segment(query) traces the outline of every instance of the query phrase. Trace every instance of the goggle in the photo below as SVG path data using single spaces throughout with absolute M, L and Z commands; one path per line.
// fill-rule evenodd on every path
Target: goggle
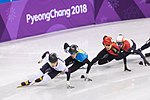
M 118 46 L 122 46 L 123 44 L 123 42 L 117 42 Z
M 76 52 L 68 52 L 72 55 L 76 54 Z
M 111 44 L 105 44 L 105 46 L 111 46 Z

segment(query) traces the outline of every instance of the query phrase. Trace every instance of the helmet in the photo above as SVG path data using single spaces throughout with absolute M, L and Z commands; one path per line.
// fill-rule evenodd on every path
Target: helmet
M 67 54 L 68 52 L 70 47 L 68 43 L 65 43 L 64 46 L 64 50 Z
M 124 36 L 121 34 L 120 33 L 116 40 L 117 43 L 125 41 L 124 40 Z
M 69 44 L 67 43 L 64 44 L 64 49 L 68 48 L 69 46 Z
M 113 39 L 109 36 L 104 36 L 103 39 L 103 45 L 109 45 L 113 43 L 112 40 Z
M 69 51 L 67 51 L 71 54 L 74 54 L 78 52 L 78 46 L 76 45 L 71 45 Z
M 124 43 L 123 44 L 124 38 L 125 37 L 121 34 L 120 33 L 116 40 L 117 43 L 120 49 L 122 47 Z
M 52 63 L 56 63 L 54 62 L 58 61 L 58 59 L 56 53 L 50 53 L 49 57 L 49 61 Z

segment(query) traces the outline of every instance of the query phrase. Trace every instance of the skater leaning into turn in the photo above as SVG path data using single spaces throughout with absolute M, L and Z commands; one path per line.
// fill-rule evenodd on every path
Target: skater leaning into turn
M 141 51 L 142 51 L 150 47 L 150 37 L 149 40 L 147 40 L 145 44 L 142 46 L 140 47 L 142 48 L 137 49 Z M 145 56 L 148 57 L 150 56 L 150 52 L 148 53 L 146 53 Z
M 44 85 L 48 84 L 49 81 L 54 78 L 60 74 L 62 74 L 66 73 L 67 77 L 67 88 L 72 88 L 72 87 L 69 82 L 70 77 L 68 75 L 68 69 L 61 59 L 57 57 L 56 53 L 49 53 L 48 51 L 46 52 L 42 55 L 42 59 L 37 63 L 41 63 L 46 56 L 48 55 L 48 59 L 49 61 L 44 64 L 40 69 L 38 73 L 29 78 L 30 79 L 26 81 L 21 83 L 20 86 L 20 87 L 23 86 L 27 86 L 34 83 L 40 83 Z
M 117 58 L 120 51 L 120 50 L 117 44 L 113 41 L 112 42 L 112 37 L 108 36 L 104 36 L 103 38 L 103 42 L 102 42 L 104 46 L 104 49 L 101 50 L 95 58 L 91 61 L 91 65 L 92 65 L 98 61 L 99 66 L 100 65 L 108 63 L 114 59 L 116 59 Z M 125 64 L 124 66 L 124 71 L 131 71 L 130 68 L 129 70 Z
M 66 53 L 70 53 L 70 56 L 69 57 L 65 59 L 65 65 L 67 66 L 71 65 L 68 69 L 68 73 L 69 75 L 79 69 L 84 65 L 87 64 L 88 66 L 87 67 L 86 74 L 84 78 L 86 79 L 84 80 L 91 81 L 93 80 L 89 78 L 88 75 L 91 68 L 90 61 L 89 62 L 87 53 L 82 50 L 79 50 L 77 45 L 71 45 L 71 46 L 67 43 L 64 44 L 64 49 Z
M 120 48 L 120 52 L 118 58 L 115 59 L 122 59 L 123 57 L 125 65 L 126 65 L 127 60 L 126 62 L 126 57 L 130 54 L 136 54 L 140 55 L 144 62 L 145 66 L 147 65 L 150 66 L 150 64 L 146 59 L 142 53 L 138 50 L 136 50 L 136 45 L 134 41 L 133 40 L 124 38 L 125 37 L 121 34 L 120 33 L 116 40 L 117 43 L 119 48 Z

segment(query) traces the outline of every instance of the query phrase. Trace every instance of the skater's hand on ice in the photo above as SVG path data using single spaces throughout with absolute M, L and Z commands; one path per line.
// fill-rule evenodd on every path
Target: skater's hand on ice
M 65 74 L 65 71 L 63 71 L 59 73 L 64 74 Z
M 38 64 L 40 64 L 43 60 L 42 58 L 39 62 L 38 60 Z
M 84 80 L 87 81 L 92 81 L 92 79 L 88 77 L 90 76 L 87 74 L 86 73 Z
M 68 80 L 66 84 L 67 88 L 67 89 L 71 89 L 75 87 L 71 85 L 69 81 Z

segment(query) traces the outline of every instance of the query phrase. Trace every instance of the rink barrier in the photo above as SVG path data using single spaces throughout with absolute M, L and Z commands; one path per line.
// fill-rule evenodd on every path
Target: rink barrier
M 111 22 L 117 21 L 128 20 L 133 19 L 146 18 L 150 17 L 150 0 L 95 0 L 95 20 L 96 24 L 106 23 Z
M 126 20 L 142 18 L 146 18 L 150 17 L 150 0 L 43 0 L 45 1 L 39 0 L 16 0 L 18 1 L 1 4 L 0 5 L 0 42 L 8 41 L 22 38 L 32 36 L 49 33 L 56 31 L 61 30 L 78 27 L 88 25 L 106 23 L 110 22 Z
M 90 25 L 94 23 L 94 5 L 93 0 L 43 0 L 18 0 L 18 1 L 6 3 L 4 4 L 0 4 L 0 42 L 1 42 L 18 39 L 26 37 L 38 35 L 42 34 L 46 34 L 46 33 L 55 31 L 67 29 L 77 27 L 88 25 Z

